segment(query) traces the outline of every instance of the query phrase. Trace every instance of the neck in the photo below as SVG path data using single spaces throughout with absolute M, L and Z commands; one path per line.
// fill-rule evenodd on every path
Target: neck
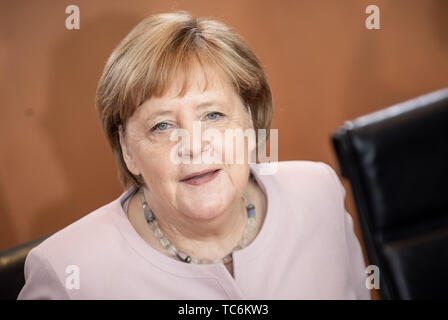
M 160 214 L 154 213 L 161 229 L 165 236 L 178 250 L 196 258 L 216 259 L 221 258 L 233 250 L 238 244 L 243 234 L 247 220 L 247 215 L 245 202 L 242 198 L 226 211 L 213 219 L 207 220 L 202 220 L 192 219 L 176 212 L 169 214 L 165 210 L 166 214 Z

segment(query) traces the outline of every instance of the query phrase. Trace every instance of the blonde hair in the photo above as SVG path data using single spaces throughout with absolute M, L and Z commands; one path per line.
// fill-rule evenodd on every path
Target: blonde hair
M 173 12 L 154 15 L 140 22 L 121 42 L 114 50 L 108 60 L 99 82 L 96 94 L 96 104 L 104 132 L 111 146 L 118 165 L 120 179 L 125 188 L 132 184 L 139 186 L 144 184 L 141 177 L 133 175 L 128 169 L 124 161 L 119 139 L 119 126 L 125 127 L 127 121 L 141 104 L 153 96 L 160 96 L 164 94 L 178 70 L 182 68 L 187 76 L 192 64 L 197 63 L 204 68 L 209 67 L 216 68 L 230 80 L 243 103 L 250 108 L 254 129 L 269 129 L 272 121 L 273 109 L 271 91 L 262 67 L 258 59 L 241 37 L 226 25 L 215 20 L 203 18 L 196 18 L 185 12 Z M 187 80 L 186 77 L 180 94 L 184 93 Z

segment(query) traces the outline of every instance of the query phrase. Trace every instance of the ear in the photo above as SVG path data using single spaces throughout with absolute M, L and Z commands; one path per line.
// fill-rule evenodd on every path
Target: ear
M 119 140 L 123 157 L 124 160 L 129 171 L 137 177 L 140 173 L 135 163 L 135 159 L 132 152 L 131 153 L 130 147 L 126 139 L 125 133 L 123 128 L 120 124 L 119 129 Z

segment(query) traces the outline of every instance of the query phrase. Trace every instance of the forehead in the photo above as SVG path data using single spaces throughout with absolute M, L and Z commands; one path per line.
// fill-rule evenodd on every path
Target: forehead
M 204 64 L 197 62 L 186 64 L 173 73 L 165 87 L 158 96 L 154 96 L 153 98 L 167 100 L 188 98 L 192 96 L 204 96 L 212 95 L 219 96 L 224 99 L 229 97 L 229 95 L 237 95 L 236 90 L 225 73 L 215 66 Z
M 160 94 L 154 95 L 145 101 L 135 112 L 132 118 L 147 120 L 162 114 L 170 113 L 181 110 L 185 107 L 192 111 L 201 107 L 214 106 L 218 105 L 232 112 L 233 108 L 238 108 L 243 105 L 242 101 L 234 86 L 227 75 L 218 68 L 214 66 L 197 63 L 189 67 L 180 67 L 178 72 L 173 72 Z

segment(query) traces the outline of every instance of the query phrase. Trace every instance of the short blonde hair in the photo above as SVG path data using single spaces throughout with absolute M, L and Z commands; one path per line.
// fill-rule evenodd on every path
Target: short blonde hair
M 128 169 L 124 161 L 119 139 L 119 126 L 125 127 L 127 121 L 141 104 L 152 97 L 163 95 L 180 67 L 188 74 L 191 64 L 195 62 L 204 67 L 213 67 L 226 75 L 233 85 L 244 104 L 250 108 L 254 129 L 269 129 L 272 121 L 273 109 L 271 91 L 261 64 L 258 59 L 241 37 L 226 25 L 215 20 L 203 18 L 196 18 L 185 12 L 173 12 L 154 15 L 140 22 L 121 42 L 114 50 L 108 60 L 99 82 L 96 94 L 96 104 L 105 134 L 111 146 L 118 165 L 120 180 L 125 187 L 132 185 L 140 186 L 144 184 L 141 176 L 135 176 Z

